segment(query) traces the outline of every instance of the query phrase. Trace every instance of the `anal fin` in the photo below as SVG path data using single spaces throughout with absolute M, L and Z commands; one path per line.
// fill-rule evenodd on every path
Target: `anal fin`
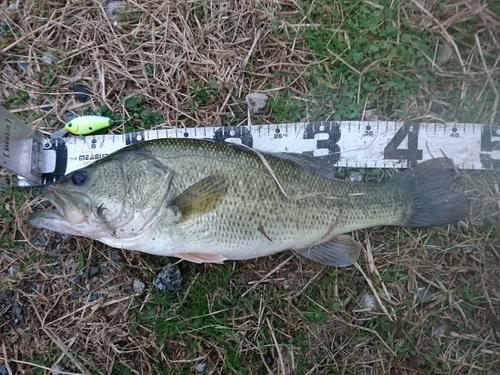
M 327 265 L 339 267 L 346 267 L 355 263 L 358 259 L 362 249 L 361 245 L 350 236 L 348 235 L 337 235 L 327 242 L 304 249 L 298 252 L 305 257 L 311 260 Z

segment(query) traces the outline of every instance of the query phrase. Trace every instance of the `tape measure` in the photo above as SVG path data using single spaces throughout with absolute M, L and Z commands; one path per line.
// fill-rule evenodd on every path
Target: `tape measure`
M 301 156 L 302 160 L 328 172 L 337 167 L 370 168 L 407 168 L 429 159 L 444 156 L 450 157 L 459 169 L 500 170 L 500 125 L 449 123 L 444 124 L 430 123 L 368 121 L 333 121 L 259 125 L 164 129 L 134 132 L 121 135 L 101 135 L 69 136 L 64 138 L 46 139 L 25 123 L 4 108 L 0 107 L 0 166 L 8 169 L 21 176 L 18 184 L 22 186 L 46 184 L 129 145 L 160 138 L 183 138 L 206 139 L 218 142 L 239 143 L 263 152 L 280 153 L 291 153 Z
M 464 124 L 439 124 L 388 122 L 326 121 L 318 122 L 222 127 L 209 127 L 166 129 L 135 132 L 121 135 L 95 135 L 54 139 L 46 139 L 43 144 L 43 183 L 49 183 L 74 170 L 81 168 L 126 146 L 158 138 L 184 138 L 207 139 L 219 142 L 240 143 L 260 151 L 276 153 L 292 153 L 314 158 L 314 162 L 329 167 L 382 168 L 406 168 L 427 160 L 445 155 L 451 158 L 459 169 L 475 169 L 500 170 L 500 125 Z

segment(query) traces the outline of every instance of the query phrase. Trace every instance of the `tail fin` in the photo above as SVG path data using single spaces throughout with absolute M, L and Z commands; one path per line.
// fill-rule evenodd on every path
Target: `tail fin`
M 395 183 L 409 190 L 411 199 L 410 204 L 410 214 L 403 226 L 424 227 L 441 225 L 456 222 L 468 216 L 470 211 L 470 203 L 468 198 L 461 193 L 451 189 L 455 175 L 454 166 L 452 160 L 448 158 L 442 157 L 424 162 L 408 170 L 394 178 Z

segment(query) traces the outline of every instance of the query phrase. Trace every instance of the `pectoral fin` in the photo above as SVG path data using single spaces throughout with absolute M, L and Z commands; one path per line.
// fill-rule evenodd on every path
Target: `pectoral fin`
M 309 259 L 327 265 L 339 267 L 346 267 L 351 265 L 357 261 L 360 255 L 362 246 L 349 235 L 337 235 L 329 241 L 321 244 L 313 246 L 310 248 L 299 251 L 300 254 Z
M 225 179 L 222 175 L 212 175 L 196 183 L 179 194 L 172 203 L 174 205 L 178 208 L 181 213 L 179 223 L 205 214 L 215 209 L 220 202 L 221 198 L 225 196 L 227 189 L 227 185 Z
M 211 253 L 183 252 L 185 253 L 180 253 L 176 255 L 176 257 L 195 263 L 224 263 L 222 262 L 228 259 L 219 254 Z

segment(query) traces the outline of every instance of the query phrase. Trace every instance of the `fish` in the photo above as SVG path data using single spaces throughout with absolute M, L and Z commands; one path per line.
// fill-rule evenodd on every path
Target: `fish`
M 197 263 L 221 263 L 227 260 L 246 260 L 270 255 L 287 250 L 292 250 L 311 260 L 335 267 L 346 267 L 356 263 L 363 248 L 349 233 L 361 229 L 379 226 L 426 227 L 454 223 L 467 217 L 470 210 L 469 198 L 454 188 L 456 174 L 452 160 L 444 157 L 428 160 L 381 183 L 362 183 L 335 179 L 295 158 L 260 152 L 244 146 L 205 140 L 172 138 L 146 141 L 126 147 L 83 168 L 75 171 L 44 187 L 42 194 L 53 204 L 53 209 L 29 213 L 29 224 L 64 234 L 89 237 L 115 248 L 137 251 L 157 255 L 175 257 Z

